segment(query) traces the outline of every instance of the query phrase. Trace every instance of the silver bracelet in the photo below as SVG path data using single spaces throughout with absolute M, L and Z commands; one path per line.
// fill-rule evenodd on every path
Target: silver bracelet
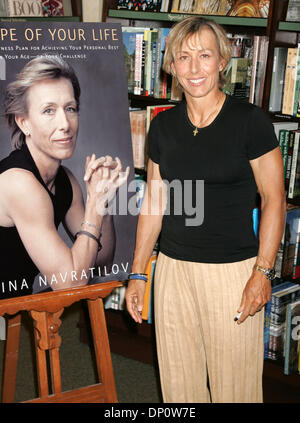
M 86 225 L 90 227 L 92 227 L 100 231 L 100 237 L 101 235 L 101 227 L 98 226 L 94 224 L 89 222 L 90 221 L 83 221 L 81 224 L 81 226 Z

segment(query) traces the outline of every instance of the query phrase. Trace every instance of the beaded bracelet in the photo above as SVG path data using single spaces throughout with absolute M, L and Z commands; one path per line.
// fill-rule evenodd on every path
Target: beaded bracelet
M 102 245 L 97 237 L 95 236 L 91 233 L 87 231 L 80 231 L 76 233 L 75 237 L 77 240 L 78 235 L 85 235 L 96 241 L 98 245 L 98 250 L 99 252 L 102 248 Z
M 130 273 L 128 276 L 128 280 L 132 280 L 134 279 L 138 280 L 142 280 L 146 282 L 148 281 L 148 277 L 147 274 L 141 273 Z

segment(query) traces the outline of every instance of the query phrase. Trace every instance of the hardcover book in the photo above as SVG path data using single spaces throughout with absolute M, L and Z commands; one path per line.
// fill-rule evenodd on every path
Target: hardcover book
M 1 0 L 0 3 L 0 17 L 6 17 L 7 15 L 7 9 L 5 0 Z
M 273 66 L 272 73 L 271 85 L 269 105 L 269 112 L 280 112 L 282 108 L 283 90 L 284 87 L 285 71 L 287 56 L 287 48 L 283 47 L 275 47 L 274 52 Z
M 269 301 L 265 306 L 264 317 L 264 358 L 271 358 L 271 353 L 269 348 L 270 338 L 271 313 L 271 309 L 274 308 L 273 303 L 273 297 L 277 292 L 289 289 L 296 286 L 296 284 L 292 282 L 282 282 L 277 285 L 273 286 L 272 289 L 271 299 Z
M 283 261 L 282 270 L 282 277 L 295 279 L 295 275 L 296 271 L 295 262 L 297 255 L 299 238 L 300 226 L 300 208 L 296 208 L 288 211 L 286 217 L 284 249 Z
M 43 11 L 42 4 L 41 0 L 6 0 L 7 8 L 7 15 L 11 17 L 19 17 L 24 16 L 26 17 L 43 16 Z
M 1 24 L 3 37 L 0 42 L 6 67 L 4 78 L 0 80 L 1 114 L 3 113 L 3 95 L 8 84 L 16 80 L 19 72 L 30 62 L 40 57 L 56 57 L 72 67 L 78 79 L 81 90 L 80 99 L 80 112 L 78 116 L 79 128 L 75 149 L 71 157 L 63 161 L 63 165 L 70 170 L 78 182 L 83 198 L 86 199 L 86 185 L 83 180 L 86 157 L 94 154 L 98 157 L 110 156 L 121 160 L 124 174 L 126 167 L 130 168 L 128 179 L 118 190 L 106 209 L 107 218 L 111 222 L 112 236 L 107 237 L 104 232 L 101 239 L 102 250 L 109 249 L 111 257 L 100 265 L 92 267 L 89 275 L 62 272 L 60 281 L 54 273 L 51 278 L 41 272 L 36 275 L 34 281 L 34 293 L 50 289 L 59 282 L 63 284 L 66 277 L 72 277 L 72 281 L 84 278 L 84 283 L 95 283 L 112 280 L 125 280 L 131 270 L 137 219 L 137 210 L 135 204 L 135 182 L 128 105 L 128 97 L 125 72 L 121 25 L 117 24 L 91 23 L 74 22 L 68 23 L 47 22 L 17 22 Z M 6 295 L 27 295 L 29 281 L 20 269 L 19 274 L 20 280 L 9 276 L 10 280 L 5 280 L 1 274 L 0 298 Z M 11 154 L 10 131 L 4 119 L 0 120 L 0 129 L 3 141 L 0 147 L 0 156 L 1 160 Z M 75 236 L 70 236 L 61 224 L 57 230 L 65 244 L 72 248 Z M 120 298 L 124 297 L 124 288 L 118 294 Z M 39 269 L 38 262 L 35 266 Z
M 294 138 L 293 149 L 291 167 L 288 194 L 288 198 L 291 199 L 299 197 L 300 193 L 299 188 L 300 164 L 300 147 L 299 138 L 300 134 L 299 130 L 294 130 L 293 133 Z
M 298 373 L 299 363 L 299 357 L 300 324 L 300 300 L 289 303 L 287 307 L 286 329 L 285 334 L 286 334 L 285 341 L 284 373 L 285 375 L 294 374 Z
M 289 0 L 288 3 L 287 13 L 286 17 L 286 21 L 296 21 L 300 22 L 300 4 L 299 0 Z
M 294 96 L 296 84 L 297 67 L 297 63 L 298 49 L 296 48 L 288 48 L 285 76 L 284 89 L 283 97 L 282 114 L 293 115 L 294 103 Z
M 143 51 L 144 33 L 147 28 L 126 27 L 122 27 L 122 36 L 124 48 L 125 64 L 125 68 L 127 80 L 128 93 L 132 93 L 138 95 L 142 94 L 143 87 L 142 86 L 143 78 L 142 68 L 143 62 L 142 57 Z
M 130 111 L 131 135 L 132 138 L 133 156 L 134 167 L 138 169 L 145 169 L 145 151 L 146 129 L 146 110 L 136 110 L 134 111 Z

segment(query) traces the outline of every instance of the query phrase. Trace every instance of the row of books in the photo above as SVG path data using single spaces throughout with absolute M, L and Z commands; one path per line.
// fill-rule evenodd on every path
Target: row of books
M 148 106 L 144 109 L 134 108 L 130 108 L 129 111 L 131 131 L 132 144 L 133 152 L 133 157 L 134 167 L 137 169 L 145 169 L 148 158 L 147 153 L 147 144 L 146 142 L 150 124 L 151 121 L 158 113 L 175 106 L 171 104 L 162 105 Z
M 276 47 L 274 50 L 274 57 L 271 84 L 269 107 L 269 112 L 280 112 L 284 114 L 300 117 L 300 42 L 297 48 Z
M 118 0 L 117 9 L 121 10 L 123 9 L 135 11 L 160 12 L 165 13 L 182 13 L 227 16 L 237 16 L 267 18 L 269 13 L 270 0 L 266 0 L 262 2 L 255 0 L 244 2 L 228 0 L 221 0 L 217 1 L 213 0 L 133 0 Z M 300 22 L 300 4 L 299 0 L 289 0 L 283 20 L 295 22 L 296 21 Z
M 0 17 L 23 17 L 64 16 L 72 16 L 72 4 L 71 0 L 1 0 L 0 5 Z
M 238 35 L 228 34 L 228 37 L 231 41 L 232 49 L 232 57 L 225 74 L 226 81 L 223 90 L 226 93 L 246 100 L 261 107 L 262 103 L 263 90 L 266 73 L 266 62 L 269 40 L 267 36 L 257 36 L 249 37 L 249 35 L 242 36 Z M 236 42 L 240 37 L 243 41 L 244 46 L 242 56 L 237 56 Z
M 296 283 L 288 281 L 282 281 L 272 287 L 271 300 L 265 305 L 264 336 L 264 358 L 278 361 L 282 363 L 285 375 L 300 373 L 300 360 L 299 362 L 300 346 L 300 285 Z
M 257 17 L 264 18 L 268 17 L 270 1 L 268 0 L 260 3 L 255 0 L 248 1 L 247 4 L 237 1 L 232 2 L 227 0 L 214 1 L 200 0 L 169 0 L 170 5 L 169 6 L 171 13 L 189 13 L 209 15 L 234 16 L 238 16 Z
M 277 122 L 272 125 L 277 128 L 279 144 L 282 154 L 283 158 L 284 170 L 284 178 L 285 188 L 287 195 L 287 199 L 294 199 L 300 197 L 300 133 L 297 122 L 291 122 L 281 123 Z
M 126 77 L 127 77 L 128 92 L 137 95 L 152 96 L 156 98 L 161 98 L 177 100 L 181 100 L 181 93 L 175 83 L 171 76 L 162 71 L 162 64 L 165 47 L 170 28 L 160 28 L 156 29 L 132 27 L 122 27 L 122 32 L 124 49 Z
M 122 27 L 122 31 L 125 60 L 125 65 L 128 88 L 128 92 L 136 95 L 151 96 L 176 101 L 180 101 L 182 97 L 182 93 L 174 78 L 162 71 L 163 59 L 165 48 L 170 30 L 170 28 L 154 28 Z M 224 92 L 244 99 L 260 106 L 262 105 L 263 88 L 266 71 L 266 61 L 269 39 L 265 36 L 259 36 L 249 37 L 248 35 L 228 34 L 232 48 L 232 58 L 225 75 L 226 81 L 224 88 Z
M 202 14 L 206 15 L 237 16 L 260 17 L 266 18 L 268 15 L 270 1 L 268 0 L 261 3 L 261 6 L 256 0 L 248 1 L 246 5 L 236 1 L 224 0 L 215 1 L 207 0 L 139 0 L 141 1 L 133 0 L 118 0 L 117 9 L 126 9 L 136 11 L 150 11 L 157 12 Z

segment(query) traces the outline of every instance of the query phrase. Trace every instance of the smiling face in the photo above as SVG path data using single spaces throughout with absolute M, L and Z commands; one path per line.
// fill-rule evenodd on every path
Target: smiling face
M 78 110 L 77 103 L 74 97 L 74 91 L 71 82 L 65 78 L 49 79 L 38 82 L 28 89 L 26 101 L 28 112 L 25 116 L 16 118 L 17 123 L 26 136 L 26 142 L 39 154 L 58 161 L 70 158 L 74 152 L 78 130 Z
M 186 96 L 196 97 L 204 97 L 211 93 L 216 93 L 219 89 L 219 74 L 225 66 L 225 61 L 220 55 L 215 36 L 211 29 L 204 27 L 200 33 L 196 33 L 184 40 L 179 50 L 175 52 L 175 57 L 171 66 L 172 70 L 178 81 L 184 91 Z

